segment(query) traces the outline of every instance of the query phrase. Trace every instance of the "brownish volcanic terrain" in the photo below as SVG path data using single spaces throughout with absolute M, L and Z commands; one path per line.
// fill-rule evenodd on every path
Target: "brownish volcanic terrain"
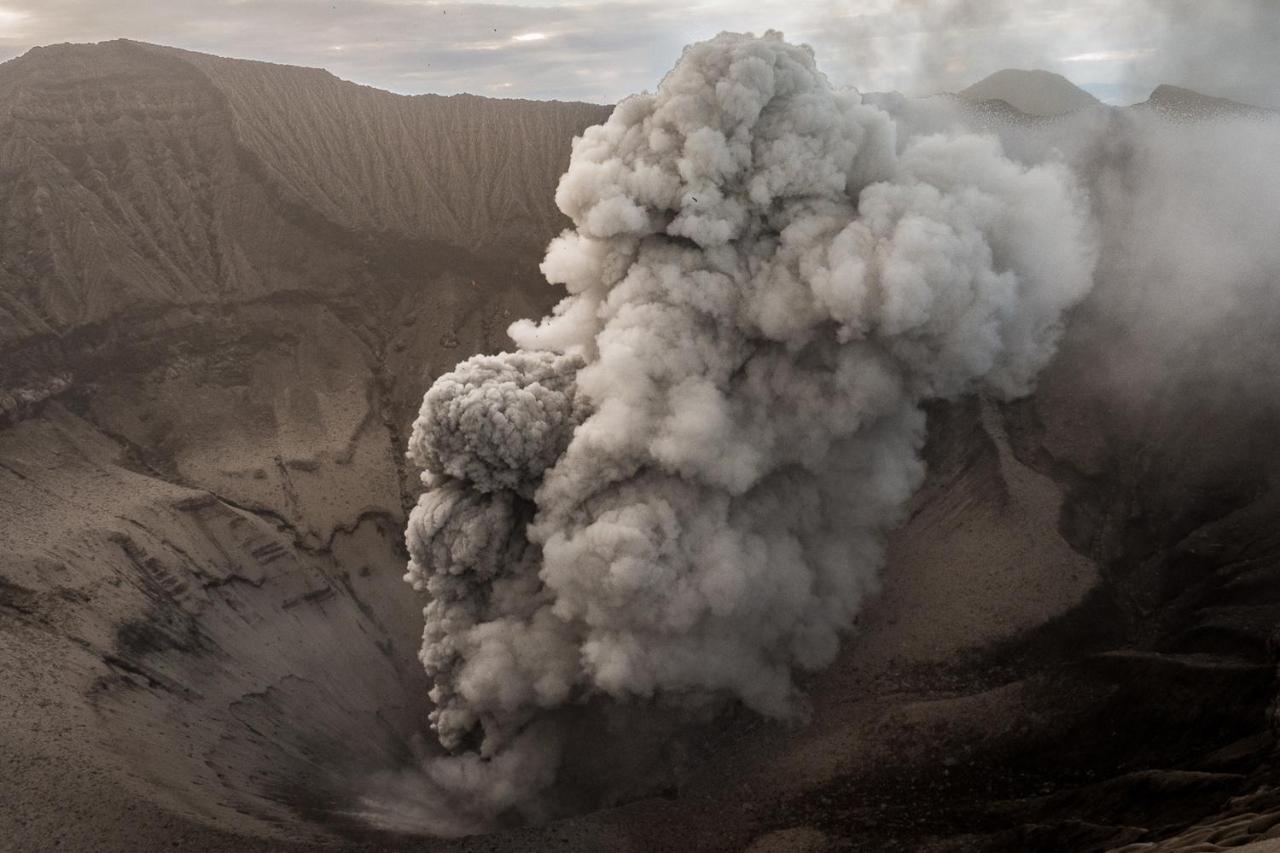
M 323 775 L 402 761 L 424 718 L 425 680 L 416 658 L 422 607 L 402 583 L 403 446 L 426 379 L 469 352 L 500 347 L 510 318 L 544 312 L 557 296 L 536 272 L 543 245 L 565 224 L 551 201 L 574 134 L 608 113 L 592 105 L 397 96 L 346 83 L 320 71 L 227 60 L 129 42 L 43 48 L 0 66 L 0 318 L 0 611 L 5 701 L 0 836 L 22 848 L 151 849 L 187 819 L 270 837 L 328 789 Z M 335 744 L 347 757 L 291 793 Z
M 356 796 L 372 773 L 411 765 L 424 746 L 428 684 L 417 660 L 422 604 L 403 582 L 402 526 L 413 484 L 401 463 L 406 431 L 429 379 L 470 353 L 502 349 L 509 320 L 543 313 L 558 296 L 536 272 L 543 245 L 564 225 L 551 200 L 574 134 L 608 114 L 600 106 L 389 95 L 310 70 L 222 59 L 129 42 L 42 48 L 0 66 L 0 712 L 0 849 L 77 851 L 367 849 L 503 851 L 1027 851 L 1275 849 L 1280 831 L 1280 785 L 1272 729 L 1280 587 L 1274 351 L 1253 340 L 1193 344 L 1109 319 L 1128 284 L 1124 258 L 1111 257 L 1034 398 L 1007 406 L 974 398 L 930 410 L 929 481 L 893 541 L 884 592 L 838 665 L 812 680 L 813 721 L 797 730 L 732 714 L 694 757 L 679 789 L 561 822 L 454 842 L 374 834 L 359 821 Z M 1097 180 L 1123 181 L 1138 152 L 1119 145 Z M 1118 362 L 1160 368 L 1122 374 Z

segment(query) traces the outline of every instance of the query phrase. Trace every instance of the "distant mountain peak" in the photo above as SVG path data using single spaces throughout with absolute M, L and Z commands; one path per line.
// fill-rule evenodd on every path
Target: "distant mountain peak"
M 1192 120 L 1225 117 L 1258 116 L 1275 115 L 1273 111 L 1225 98 L 1207 95 L 1187 88 L 1162 83 L 1153 90 L 1148 100 L 1135 106 L 1156 111 L 1169 117 Z
M 1095 106 L 1100 103 L 1096 98 L 1078 87 L 1061 75 L 1042 70 L 1005 69 L 994 73 L 960 92 L 960 97 L 977 102 L 999 100 L 1024 113 L 1033 116 L 1056 116 Z

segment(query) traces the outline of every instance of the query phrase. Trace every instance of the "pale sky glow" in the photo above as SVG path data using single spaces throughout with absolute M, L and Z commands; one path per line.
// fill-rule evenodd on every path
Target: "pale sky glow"
M 1170 82 L 1229 97 L 1280 106 L 1280 15 L 1273 0 L 758 0 L 560 0 L 479 2 L 437 0 L 5 0 L 0 7 L 0 61 L 16 56 L 35 45 L 128 38 L 235 57 L 327 68 L 339 77 L 401 93 L 474 93 L 611 102 L 633 92 L 653 88 L 687 44 L 726 30 L 758 32 L 773 28 L 814 47 L 821 67 L 835 85 L 919 94 L 958 90 L 1001 68 L 1042 68 L 1060 73 L 1109 102 L 1142 101 L 1157 83 Z
M 1110 50 L 1079 54 L 1072 56 L 1065 57 L 1061 60 L 1068 63 L 1089 62 L 1120 62 L 1140 59 L 1153 53 L 1153 48 L 1136 48 L 1128 50 Z
M 12 10 L 0 7 L 0 28 L 9 28 L 21 22 L 30 15 L 25 12 Z

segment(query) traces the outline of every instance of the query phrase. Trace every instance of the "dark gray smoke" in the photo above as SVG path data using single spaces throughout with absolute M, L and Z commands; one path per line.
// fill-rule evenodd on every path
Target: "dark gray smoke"
M 835 92 L 816 69 L 812 52 L 770 32 L 763 37 L 729 34 L 689 47 L 656 92 L 625 99 L 606 122 L 578 138 L 556 202 L 576 226 L 552 242 L 541 269 L 570 293 L 550 317 L 510 328 L 520 352 L 469 360 L 438 380 L 426 396 L 410 448 L 428 487 L 409 524 L 410 582 L 429 594 L 422 660 L 435 680 L 433 725 L 445 746 L 479 744 L 479 754 L 436 763 L 433 780 L 455 773 L 467 788 L 505 791 L 476 799 L 506 808 L 515 802 L 503 765 L 522 763 L 545 738 L 530 726 L 553 709 L 589 700 L 703 702 L 732 697 L 765 716 L 793 719 L 804 712 L 792 673 L 826 667 L 877 584 L 885 537 L 922 478 L 923 402 L 982 389 L 1005 398 L 1026 393 L 1055 348 L 1064 314 L 1090 288 L 1095 252 L 1083 201 L 1066 166 L 1051 160 L 1027 168 L 1005 157 L 996 139 L 971 135 L 925 136 L 897 144 L 894 121 L 853 92 Z

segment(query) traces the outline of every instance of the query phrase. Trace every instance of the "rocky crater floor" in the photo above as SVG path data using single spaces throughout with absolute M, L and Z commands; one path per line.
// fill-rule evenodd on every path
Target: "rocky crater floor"
M 794 729 L 731 712 L 695 752 L 679 786 L 589 815 L 452 842 L 372 832 L 360 818 L 356 793 L 372 773 L 411 765 L 426 749 L 427 681 L 416 659 L 422 604 L 402 581 L 405 508 L 418 488 L 401 457 L 408 425 L 429 379 L 469 353 L 500 350 L 509 320 L 544 313 L 557 297 L 535 270 L 543 246 L 564 224 L 551 202 L 572 136 L 608 113 L 597 106 L 391 96 L 308 70 L 220 59 L 128 42 L 40 49 L 0 66 L 0 708 L 0 836 L 13 850 L 310 849 L 673 851 L 1030 851 L 1280 849 L 1280 785 L 1273 730 L 1280 595 L 1280 498 L 1275 489 L 1276 399 L 1265 348 L 1237 341 L 1257 359 L 1244 374 L 1219 344 L 1171 349 L 1139 328 L 1107 325 L 1124 268 L 1108 265 L 1034 397 L 1010 405 L 974 397 L 930 409 L 929 479 L 892 542 L 883 591 L 835 668 L 811 679 L 812 721 Z M 1120 376 L 1107 367 L 1137 350 L 1163 370 Z

